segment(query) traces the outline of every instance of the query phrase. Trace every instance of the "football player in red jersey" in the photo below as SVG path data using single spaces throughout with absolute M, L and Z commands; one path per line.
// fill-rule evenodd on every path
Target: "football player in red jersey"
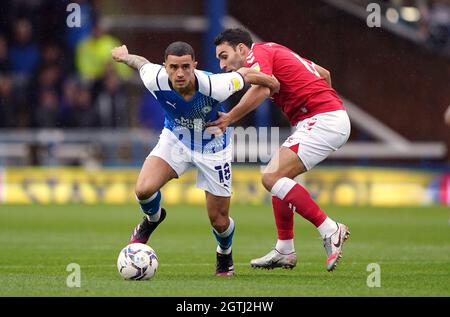
M 235 71 L 242 67 L 254 68 L 279 80 L 280 86 L 279 92 L 273 95 L 274 102 L 287 116 L 295 131 L 282 145 L 278 152 L 272 157 L 262 176 L 262 183 L 266 189 L 272 193 L 272 202 L 277 229 L 278 239 L 275 248 L 266 255 L 251 261 L 252 267 L 273 268 L 277 267 L 290 268 L 296 267 L 297 259 L 293 239 L 293 212 L 297 212 L 313 224 L 318 230 L 323 240 L 327 256 L 326 265 L 327 271 L 333 271 L 342 255 L 342 247 L 350 233 L 348 227 L 329 218 L 311 197 L 307 190 L 295 181 L 295 177 L 311 169 L 347 142 L 350 132 L 350 120 L 341 101 L 332 87 L 330 74 L 327 70 L 300 56 L 288 48 L 275 43 L 254 43 L 249 33 L 241 29 L 227 29 L 218 35 L 215 40 L 217 58 L 219 59 L 221 69 L 225 71 Z M 270 96 L 269 88 L 253 85 L 229 113 L 219 113 L 219 118 L 209 124 L 223 130 L 256 108 L 262 101 Z

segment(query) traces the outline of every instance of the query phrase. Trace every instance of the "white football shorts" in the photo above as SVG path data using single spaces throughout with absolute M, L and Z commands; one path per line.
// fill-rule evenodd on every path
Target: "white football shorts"
M 332 153 L 344 145 L 347 141 L 350 135 L 351 127 L 348 115 L 345 110 L 330 111 L 332 112 L 321 113 L 301 121 L 295 127 L 295 132 L 281 145 L 291 149 L 298 155 L 307 170 L 311 169 L 326 158 Z
M 196 167 L 198 172 L 196 186 L 216 196 L 231 197 L 231 191 L 232 171 L 231 167 L 232 155 L 232 145 L 230 144 L 224 149 L 216 153 L 202 153 L 192 150 L 187 147 L 168 129 L 164 128 L 161 133 L 157 144 L 148 156 L 155 156 L 159 157 L 168 163 L 172 167 L 179 177 L 191 166 Z

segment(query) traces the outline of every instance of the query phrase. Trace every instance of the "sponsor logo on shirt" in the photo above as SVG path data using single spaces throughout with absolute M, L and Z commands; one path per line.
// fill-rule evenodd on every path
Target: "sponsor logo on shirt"
M 168 101 L 166 101 L 166 103 L 174 108 L 177 108 L 175 107 L 176 103 L 172 103 Z
M 240 80 L 238 78 L 234 78 L 233 77 L 232 82 L 233 87 L 232 92 L 235 92 L 239 90 L 241 86 Z
M 205 125 L 205 124 L 202 120 L 198 119 L 190 119 L 182 117 L 180 118 L 176 118 L 173 120 L 177 123 L 175 124 L 179 125 L 179 126 L 194 130 L 195 131 L 202 131 Z

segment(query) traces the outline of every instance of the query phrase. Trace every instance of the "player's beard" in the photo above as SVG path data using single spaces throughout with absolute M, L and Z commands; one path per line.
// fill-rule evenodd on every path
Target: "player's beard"
M 226 67 L 225 71 L 228 72 L 236 71 L 240 68 L 245 66 L 245 63 L 243 58 L 236 52 L 235 52 L 229 60 L 227 64 L 226 63 Z
M 246 66 L 245 65 L 245 63 L 243 59 L 242 59 L 238 54 L 232 64 L 233 69 L 230 69 L 229 72 L 232 71 L 236 71 L 242 67 Z

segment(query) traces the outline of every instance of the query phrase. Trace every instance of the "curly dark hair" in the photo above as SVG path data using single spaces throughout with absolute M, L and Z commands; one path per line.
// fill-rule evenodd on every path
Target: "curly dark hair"
M 222 32 L 215 38 L 214 43 L 217 46 L 224 43 L 227 43 L 235 49 L 238 44 L 242 43 L 248 47 L 250 48 L 252 46 L 253 42 L 250 33 L 242 29 L 238 28 L 230 28 L 232 29 L 227 29 Z

